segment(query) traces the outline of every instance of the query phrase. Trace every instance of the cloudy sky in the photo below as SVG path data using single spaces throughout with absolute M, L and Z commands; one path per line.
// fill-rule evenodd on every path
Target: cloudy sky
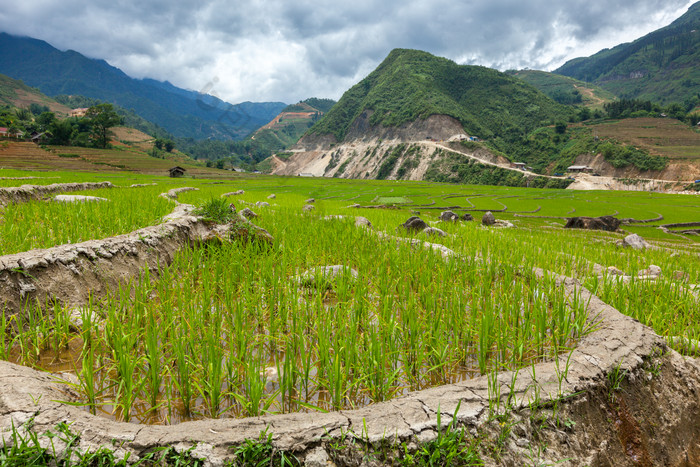
M 0 31 L 43 39 L 61 50 L 72 49 L 91 57 L 104 59 L 134 77 L 167 80 L 180 87 L 210 92 L 234 104 L 246 100 L 295 102 L 311 96 L 339 98 L 345 90 L 374 69 L 393 48 L 415 48 L 453 59 L 458 63 L 483 65 L 501 70 L 526 68 L 552 70 L 571 58 L 590 55 L 603 48 L 630 41 L 667 24 L 683 14 L 695 0 L 334 0 L 90 0 L 0 0 Z

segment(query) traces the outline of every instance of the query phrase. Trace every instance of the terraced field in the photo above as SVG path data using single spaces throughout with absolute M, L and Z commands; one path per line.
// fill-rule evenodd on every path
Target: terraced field
M 305 456 L 319 445 L 339 462 L 330 445 L 360 430 L 353 448 L 383 445 L 392 431 L 397 433 L 383 464 L 414 459 L 420 417 L 432 432 L 442 433 L 440 414 L 475 430 L 458 431 L 457 446 L 473 460 L 495 465 L 506 455 L 515 463 L 529 455 L 544 462 L 554 452 L 568 452 L 552 438 L 563 429 L 583 444 L 589 431 L 578 434 L 574 426 L 596 426 L 575 408 L 600 391 L 611 391 L 600 412 L 622 417 L 619 400 L 640 401 L 644 371 L 657 372 L 656 391 L 679 384 L 672 375 L 688 371 L 679 354 L 697 356 L 700 337 L 700 243 L 689 227 L 668 225 L 700 221 L 700 196 L 629 192 L 588 192 L 407 182 L 259 176 L 233 180 L 173 179 L 110 171 L 98 176 L 116 187 L 80 193 L 108 199 L 102 202 L 65 204 L 41 200 L 7 206 L 2 214 L 3 241 L 16 242 L 5 253 L 40 247 L 47 250 L 1 256 L 2 291 L 10 290 L 2 312 L 0 359 L 58 375 L 66 391 L 40 384 L 45 373 L 21 373 L 20 367 L 0 362 L 0 370 L 37 388 L 47 412 L 78 421 L 73 429 L 99 432 L 89 443 L 134 424 L 172 426 L 138 428 L 133 435 L 121 435 L 135 457 L 149 455 L 143 446 L 173 447 L 178 426 L 192 441 L 209 432 L 210 456 L 235 457 L 218 432 L 299 431 L 301 420 L 313 426 L 290 442 L 277 437 L 278 449 Z M 624 219 L 624 233 L 565 229 L 567 217 L 608 215 Z M 646 249 L 624 248 L 617 243 L 636 232 L 651 244 Z M 517 424 L 527 447 L 504 449 Z M 408 230 L 400 225 L 411 216 L 420 216 L 428 229 Z M 596 429 L 620 444 L 613 418 Z M 0 177 L 49 176 L 41 172 L 0 170 Z M 475 221 L 441 221 L 438 216 L 448 210 L 460 217 L 471 213 Z M 502 223 L 485 227 L 479 219 L 488 210 Z M 97 175 L 57 173 L 60 179 L 91 180 Z M 534 435 L 534 416 L 548 418 Z M 674 404 L 691 404 L 694 398 L 675 396 Z M 630 455 L 623 442 L 618 460 Z M 147 442 L 137 439 L 152 431 L 154 438 Z M 670 424 L 653 418 L 657 430 Z M 38 424 L 51 429 L 52 418 Z M 592 449 L 582 444 L 576 455 Z M 149 225 L 131 234 L 104 240 Z M 66 241 L 85 243 L 56 247 Z M 102 432 L 89 427 L 102 422 Z

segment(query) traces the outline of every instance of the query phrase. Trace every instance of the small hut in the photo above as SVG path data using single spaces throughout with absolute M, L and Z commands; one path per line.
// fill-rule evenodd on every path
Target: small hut
M 186 170 L 183 168 L 179 166 L 175 166 L 175 167 L 169 169 L 169 173 L 171 178 L 178 178 L 183 176 Z

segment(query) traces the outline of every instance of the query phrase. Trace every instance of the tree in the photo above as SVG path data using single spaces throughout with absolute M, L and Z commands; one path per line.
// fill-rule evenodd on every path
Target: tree
M 106 148 L 112 135 L 111 128 L 121 124 L 121 117 L 115 111 L 112 104 L 104 103 L 89 108 L 84 116 L 90 121 L 92 127 L 90 137 L 96 146 L 102 148 Z
M 164 143 L 164 148 L 166 151 L 167 152 L 171 152 L 175 147 L 175 143 L 171 140 L 166 140 Z
M 55 113 L 48 111 L 42 113 L 36 117 L 36 123 L 44 130 L 48 129 L 51 124 L 56 120 Z
M 16 117 L 17 115 L 18 120 L 23 121 L 31 121 L 32 117 L 32 114 L 28 109 L 24 108 L 17 108 L 15 111 Z
M 560 134 L 564 134 L 566 132 L 567 126 L 565 122 L 558 122 L 556 123 L 555 124 L 555 129 L 556 133 Z
M 51 140 L 52 144 L 61 145 L 69 145 L 74 135 L 74 129 L 71 121 L 67 119 L 62 120 L 54 120 L 49 127 L 49 131 L 51 132 L 52 136 Z

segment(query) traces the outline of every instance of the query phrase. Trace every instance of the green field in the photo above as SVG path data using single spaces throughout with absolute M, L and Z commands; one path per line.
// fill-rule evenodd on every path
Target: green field
M 157 195 L 177 186 L 199 189 L 181 193 L 178 201 L 198 205 L 217 203 L 227 212 L 228 204 L 257 211 L 256 224 L 268 230 L 275 239 L 271 246 L 242 242 L 183 250 L 156 276 L 145 271 L 141 281 L 113 291 L 81 310 L 84 326 L 78 331 L 68 324 L 70 304 L 55 305 L 48 320 L 32 306 L 19 315 L 0 315 L 5 324 L 0 358 L 51 371 L 75 372 L 87 410 L 109 417 L 139 423 L 169 424 L 192 419 L 255 416 L 259 414 L 352 409 L 417 390 L 529 365 L 574 348 L 578 339 L 591 330 L 580 302 L 565 298 L 551 277 L 536 278 L 533 267 L 577 278 L 611 305 L 670 337 L 700 338 L 700 302 L 686 285 L 700 282 L 699 244 L 694 236 L 662 232 L 658 224 L 699 221 L 700 197 L 639 192 L 589 192 L 387 181 L 258 177 L 236 180 L 176 179 L 104 173 L 96 179 L 110 180 L 119 187 L 82 193 L 110 198 L 110 202 L 68 205 L 39 201 L 7 206 L 1 214 L 4 253 L 120 234 L 157 222 L 175 206 Z M 626 234 L 563 229 L 566 217 L 575 215 L 652 219 L 663 216 L 663 220 L 622 226 L 627 232 L 637 232 L 657 247 L 641 251 L 621 248 L 614 243 Z M 398 227 L 412 214 L 447 232 L 445 237 L 411 234 Z M 404 243 L 386 242 L 376 232 L 441 244 L 455 253 L 449 257 Z M 517 228 L 485 228 L 479 221 L 484 209 L 515 224 Z M 339 264 L 343 272 L 338 278 L 305 279 L 304 272 Z M 476 222 L 438 222 L 440 212 L 472 213 Z M 662 268 L 660 280 L 636 280 L 637 273 L 653 264 Z M 595 271 L 614 265 L 633 278 L 624 282 Z M 95 180 L 96 174 L 53 173 L 63 181 Z M 354 226 L 354 216 L 367 217 L 374 231 Z M 0 170 L 1 177 L 51 174 Z M 314 211 L 302 212 L 307 198 L 315 198 Z M 149 187 L 127 188 L 131 183 L 158 183 Z M 242 189 L 245 194 L 223 198 L 223 194 Z M 271 203 L 268 207 L 254 206 L 259 200 Z

